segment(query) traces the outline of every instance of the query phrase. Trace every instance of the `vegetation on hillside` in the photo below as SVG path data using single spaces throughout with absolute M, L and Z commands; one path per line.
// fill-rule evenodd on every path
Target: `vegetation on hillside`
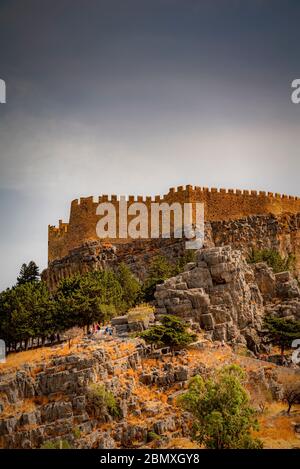
M 287 413 L 289 414 L 293 406 L 297 404 L 300 404 L 300 384 L 297 380 L 297 382 L 293 381 L 289 381 L 291 382 L 284 383 L 284 388 L 283 399 L 287 404 L 288 408 L 287 409 Z
M 250 406 L 250 399 L 248 394 L 243 385 L 244 374 L 241 368 L 235 365 L 231 365 L 223 368 L 213 377 L 205 379 L 198 375 L 193 378 L 190 382 L 188 391 L 178 399 L 178 403 L 186 410 L 192 414 L 194 422 L 193 427 L 195 440 L 209 449 L 253 449 L 262 448 L 262 443 L 251 435 L 252 430 L 257 430 L 258 426 L 255 414 L 255 410 Z
M 152 299 L 157 284 L 182 270 L 185 264 L 193 259 L 194 254 L 187 250 L 187 254 L 179 258 L 176 263 L 170 264 L 165 257 L 158 257 L 154 259 L 150 266 L 148 277 L 143 285 L 135 278 L 128 266 L 121 262 L 116 271 L 109 270 L 90 272 L 82 275 L 78 275 L 62 280 L 54 294 L 50 292 L 44 282 L 40 281 L 39 267 L 32 261 L 22 265 L 16 285 L 0 293 L 0 337 L 5 341 L 8 351 L 26 349 L 30 346 L 44 344 L 47 339 L 53 340 L 61 333 L 75 326 L 88 328 L 92 323 L 109 321 L 113 316 L 124 312 L 145 300 Z
M 263 328 L 264 338 L 272 344 L 279 346 L 281 351 L 281 355 L 283 356 L 285 350 L 291 348 L 293 340 L 300 338 L 300 321 L 297 321 L 291 318 L 281 318 L 274 316 L 269 316 L 264 319 L 264 330 Z
M 138 298 L 140 290 L 137 281 L 126 266 L 121 266 L 116 273 L 110 270 L 92 272 L 82 275 L 77 275 L 62 281 L 55 292 L 51 293 L 44 282 L 38 280 L 35 268 L 26 269 L 23 265 L 16 285 L 0 293 L 0 338 L 4 340 L 8 351 L 26 349 L 33 344 L 37 345 L 45 343 L 46 338 L 53 340 L 56 335 L 75 326 L 83 327 L 88 326 L 95 322 L 105 322 L 116 314 L 126 310 L 132 306 Z M 35 263 L 30 263 L 33 268 Z
M 67 440 L 61 439 L 57 439 L 59 440 L 49 440 L 45 441 L 41 447 L 41 449 L 56 449 L 54 450 L 61 449 L 73 449 L 69 442 Z
M 293 271 L 295 263 L 295 256 L 291 254 L 285 257 L 282 257 L 279 252 L 273 249 L 264 249 L 260 250 L 253 248 L 247 260 L 249 264 L 250 263 L 266 262 L 273 270 L 276 273 L 287 271 Z
M 131 270 L 124 262 L 119 264 L 117 271 L 117 278 L 122 288 L 122 297 L 123 301 L 127 307 L 134 307 L 141 298 L 141 285 L 137 279 L 133 276 Z
M 39 269 L 35 262 L 31 260 L 28 264 L 24 263 L 22 264 L 19 275 L 17 278 L 17 284 L 20 285 L 25 283 L 39 281 L 40 277 Z
M 149 268 L 147 277 L 144 283 L 142 288 L 143 296 L 144 301 L 151 301 L 154 299 L 154 295 L 156 287 L 156 285 L 163 283 L 167 279 L 176 275 L 183 271 L 186 264 L 190 262 L 194 262 L 195 258 L 195 251 L 191 250 L 186 250 L 184 254 L 177 259 L 176 262 L 172 263 L 164 256 L 156 256 L 152 261 Z
M 163 315 L 161 318 L 161 323 L 153 326 L 140 334 L 140 335 L 147 343 L 159 346 L 169 346 L 172 348 L 181 348 L 186 346 L 192 342 L 196 339 L 196 335 L 191 333 L 187 331 L 187 326 L 181 319 L 176 316 L 170 315 Z
M 112 392 L 106 389 L 104 385 L 100 384 L 94 384 L 89 387 L 87 396 L 88 404 L 88 408 L 91 413 L 96 417 L 103 416 L 105 413 L 113 417 L 119 417 L 121 411 Z

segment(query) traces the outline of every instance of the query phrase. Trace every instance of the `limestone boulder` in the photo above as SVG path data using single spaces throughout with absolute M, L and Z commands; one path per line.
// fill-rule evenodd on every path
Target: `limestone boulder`
M 244 342 L 248 329 L 260 329 L 264 310 L 263 303 L 263 297 L 257 285 L 252 268 L 247 263 L 242 253 L 238 250 L 234 250 L 228 246 L 201 249 L 196 254 L 196 262 L 182 273 L 166 281 L 157 287 L 155 295 L 156 304 L 160 311 L 164 311 L 198 323 L 204 329 L 212 332 L 212 339 L 217 340 Z M 273 274 L 273 288 L 274 292 L 276 282 Z

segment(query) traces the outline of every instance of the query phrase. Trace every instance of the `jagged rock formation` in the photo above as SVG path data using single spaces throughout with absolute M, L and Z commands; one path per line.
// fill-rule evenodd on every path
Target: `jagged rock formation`
M 263 317 L 267 314 L 274 314 L 280 317 L 292 317 L 296 319 L 300 319 L 300 290 L 297 281 L 290 272 L 282 272 L 274 274 L 273 270 L 266 263 L 248 264 L 241 251 L 232 249 L 230 246 L 201 249 L 197 255 L 197 262 L 188 264 L 185 271 L 157 286 L 155 295 L 158 314 L 175 314 L 198 323 L 203 328 L 211 333 L 213 340 L 219 340 L 244 343 L 255 352 L 259 351 L 260 341 L 257 333 L 261 328 Z
M 53 349 L 54 357 L 33 362 L 29 360 L 19 366 L 17 372 L 13 368 L 0 370 L 0 448 L 39 448 L 46 442 L 66 441 L 74 448 L 118 448 L 149 447 L 151 434 L 156 436 L 155 447 L 165 447 L 174 438 L 190 438 L 191 416 L 176 406 L 176 399 L 186 389 L 189 378 L 197 374 L 208 378 L 220 364 L 238 363 L 247 370 L 249 389 L 260 395 L 260 387 L 271 394 L 273 399 L 281 399 L 283 389 L 278 377 L 278 372 L 291 375 L 297 381 L 299 372 L 248 357 L 235 355 L 230 347 L 218 345 L 202 337 L 188 349 L 175 356 L 158 351 L 152 356 L 138 339 L 125 342 L 116 340 L 106 343 L 86 338 L 77 346 L 77 350 L 67 352 L 62 349 Z M 106 389 L 112 392 L 119 407 L 119 416 L 113 417 L 106 408 L 92 401 L 89 394 L 90 386 L 96 383 L 104 385 Z
M 176 314 L 180 316 L 200 323 L 201 327 L 211 332 L 214 340 L 232 341 L 246 343 L 250 336 L 256 335 L 256 331 L 260 328 L 263 314 L 263 299 L 255 280 L 252 268 L 247 264 L 240 251 L 233 250 L 228 246 L 201 250 L 197 256 L 197 262 L 188 264 L 185 272 L 165 281 L 162 285 L 158 285 L 155 295 L 158 313 L 165 313 Z
M 137 277 L 142 280 L 146 277 L 149 266 L 153 257 L 160 255 L 164 256 L 168 259 L 172 260 L 177 258 L 183 254 L 185 249 L 184 239 L 154 239 L 149 241 L 141 240 L 136 240 L 129 243 L 123 243 L 111 245 L 100 241 L 90 241 L 73 250 L 66 256 L 51 263 L 47 269 L 43 271 L 42 278 L 48 285 L 50 289 L 55 289 L 56 285 L 64 278 L 69 277 L 77 273 L 83 274 L 89 271 L 101 270 L 109 267 L 114 269 L 120 262 L 126 263 Z
M 147 375 L 141 366 L 141 360 L 147 350 L 138 339 L 128 342 L 126 351 L 117 340 L 109 352 L 98 344 L 92 344 L 92 350 L 87 349 L 64 356 L 53 357 L 48 363 L 42 362 L 25 364 L 16 372 L 8 370 L 0 373 L 0 448 L 38 448 L 45 442 L 63 439 L 78 448 L 98 448 L 131 447 L 134 442 L 146 443 L 148 433 L 152 431 L 159 435 L 176 430 L 178 435 L 182 435 L 186 430 L 186 417 L 174 412 L 169 404 L 154 398 L 152 402 L 145 402 L 144 398 L 139 396 L 139 387 Z M 89 386 L 93 383 L 101 383 L 115 395 L 119 408 L 119 417 L 114 420 L 106 409 L 92 405 L 89 399 Z M 182 359 L 180 365 L 171 364 L 159 374 L 161 385 L 170 386 L 187 380 L 194 371 L 182 365 Z M 133 419 L 143 415 L 148 416 L 137 425 L 127 418 L 129 413 Z M 132 373 L 139 367 L 141 377 L 139 382 L 139 374 L 134 378 Z M 106 430 L 101 429 L 106 424 Z M 83 348 L 90 344 L 86 343 Z
M 300 321 L 300 289 L 297 281 L 290 272 L 282 272 L 274 274 L 273 270 L 264 263 L 257 263 L 252 266 L 257 284 L 263 297 L 265 314 L 272 314 L 281 317 L 290 317 Z
M 69 251 L 68 255 L 52 261 L 43 273 L 43 278 L 52 290 L 61 279 L 77 273 L 83 273 L 88 271 L 102 269 L 108 267 L 114 268 L 119 262 L 125 262 L 142 281 L 145 277 L 152 258 L 158 255 L 162 255 L 171 260 L 183 254 L 185 249 L 185 239 L 162 239 L 144 240 L 140 239 L 128 242 L 109 244 L 99 241 L 89 241 L 74 249 Z M 225 220 L 206 222 L 205 227 L 205 247 L 230 245 L 234 248 L 241 250 L 246 257 L 253 247 L 259 249 L 265 248 L 276 249 L 283 257 L 293 253 L 295 257 L 296 274 L 300 273 L 300 214 L 269 215 L 250 216 L 234 220 Z
M 279 252 L 283 257 L 292 254 L 295 256 L 296 266 L 296 272 L 300 274 L 300 213 L 284 213 L 286 214 L 276 215 L 269 214 L 263 215 L 254 215 L 235 220 L 229 220 L 213 221 L 210 223 L 211 227 L 211 236 L 216 246 L 229 245 L 240 250 L 247 256 L 252 248 L 263 249 L 273 249 Z

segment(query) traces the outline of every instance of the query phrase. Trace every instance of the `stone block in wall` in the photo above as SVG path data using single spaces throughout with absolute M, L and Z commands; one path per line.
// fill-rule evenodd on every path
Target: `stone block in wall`
M 186 282 L 189 288 L 189 289 L 202 287 L 206 288 L 212 286 L 212 279 L 209 270 L 201 267 L 197 267 L 191 271 L 190 270 L 191 274 L 188 273 L 190 272 L 183 272 L 182 277 Z
M 216 324 L 220 324 L 229 322 L 232 319 L 230 314 L 228 310 L 221 306 L 217 306 L 213 305 L 215 306 L 209 306 L 209 312 L 212 316 Z
M 118 316 L 111 319 L 111 322 L 112 326 L 123 325 L 128 323 L 128 319 L 126 315 L 122 315 L 124 316 Z
M 223 263 L 215 264 L 210 266 L 210 271 L 212 279 L 213 282 L 218 283 L 228 283 L 232 281 L 234 276 L 234 274 L 236 267 L 234 263 L 229 263 L 221 262 Z
M 201 327 L 202 327 L 207 330 L 211 330 L 214 329 L 215 325 L 215 323 L 212 314 L 208 313 L 204 314 L 202 314 L 200 320 Z
M 254 273 L 255 280 L 262 295 L 265 301 L 269 301 L 276 296 L 276 279 L 274 274 L 273 269 L 263 262 L 262 262 L 251 265 Z
M 216 324 L 213 331 L 213 340 L 223 341 L 227 341 L 227 325 L 225 324 Z
M 194 308 L 197 309 L 203 309 L 204 313 L 210 303 L 210 300 L 208 294 L 201 288 L 196 288 L 194 289 L 192 288 L 187 291 L 187 297 L 191 302 Z

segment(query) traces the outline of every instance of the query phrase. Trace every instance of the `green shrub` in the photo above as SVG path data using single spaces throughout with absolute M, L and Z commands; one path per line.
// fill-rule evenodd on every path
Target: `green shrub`
M 130 269 L 126 264 L 122 262 L 118 267 L 117 272 L 117 277 L 120 284 L 122 288 L 122 294 L 123 300 L 126 305 L 126 308 L 130 308 L 136 305 L 141 295 L 141 286 L 139 282 L 132 273 Z
M 50 440 L 47 441 L 42 444 L 41 449 L 72 449 L 72 447 L 68 441 L 63 439 L 61 440 L 52 441 Z
M 300 337 L 300 322 L 292 318 L 281 318 L 274 316 L 267 316 L 264 320 L 265 336 L 269 342 L 280 347 L 281 351 L 281 355 L 283 356 L 285 350 L 291 348 L 292 342 Z
M 186 324 L 178 317 L 173 315 L 163 315 L 161 319 L 161 324 L 153 326 L 140 334 L 140 335 L 147 343 L 154 344 L 160 346 L 169 346 L 173 348 L 182 348 L 186 346 L 195 340 L 196 335 L 188 332 Z
M 295 256 L 291 254 L 285 257 L 282 257 L 279 252 L 273 249 L 264 249 L 260 250 L 253 248 L 247 260 L 249 264 L 250 263 L 266 262 L 273 269 L 275 273 L 286 271 L 293 271 L 295 264 Z
M 176 259 L 172 264 L 166 257 L 162 256 L 158 256 L 154 257 L 151 263 L 149 268 L 148 275 L 143 285 L 142 289 L 143 301 L 153 301 L 156 285 L 163 283 L 167 279 L 176 275 L 183 271 L 186 264 L 195 260 L 195 251 L 191 250 L 186 250 L 184 254 Z
M 81 437 L 81 432 L 79 427 L 74 427 L 76 428 L 73 428 L 72 432 L 75 438 L 78 439 Z
M 164 256 L 156 256 L 152 261 L 150 265 L 147 278 L 143 285 L 143 296 L 145 301 L 152 301 L 154 297 L 154 293 L 157 285 L 162 283 L 168 278 L 172 277 L 174 273 L 174 266 L 170 263 L 168 261 Z
M 155 440 L 159 440 L 161 437 L 161 436 L 157 434 L 157 433 L 153 431 L 149 431 L 147 434 L 147 442 L 150 442 Z
M 104 385 L 100 384 L 94 384 L 89 387 L 88 394 L 88 400 L 89 406 L 92 411 L 96 416 L 107 413 L 113 417 L 119 417 L 121 412 L 119 407 L 112 392 L 107 390 Z
M 191 262 L 195 262 L 196 258 L 196 253 L 194 250 L 190 249 L 189 249 L 184 252 L 184 253 L 177 261 L 175 268 L 175 273 L 177 274 L 181 273 L 186 265 L 187 264 Z
M 223 368 L 213 377 L 205 379 L 198 375 L 193 378 L 190 382 L 188 391 L 179 397 L 177 402 L 186 410 L 191 413 L 193 420 L 193 437 L 201 444 L 210 449 L 255 449 L 262 448 L 262 442 L 251 435 L 252 430 L 258 430 L 258 425 L 255 415 L 255 411 L 250 405 L 249 395 L 243 386 L 244 374 L 240 367 L 232 365 Z

